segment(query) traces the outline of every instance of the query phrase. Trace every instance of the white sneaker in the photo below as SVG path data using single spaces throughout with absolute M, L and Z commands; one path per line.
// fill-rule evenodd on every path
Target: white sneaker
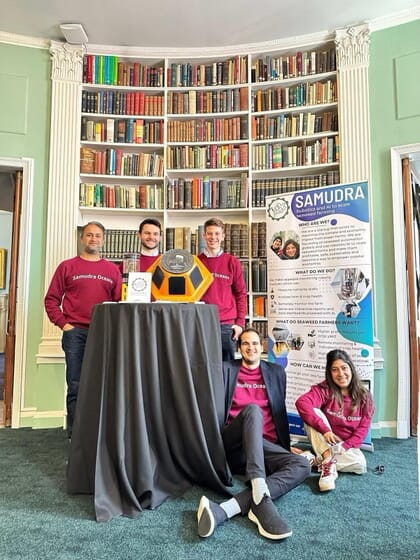
M 317 463 L 315 455 L 310 451 L 308 449 L 307 451 L 303 451 L 301 454 L 301 456 L 303 456 L 307 459 L 309 463 L 312 468 L 316 466 L 318 466 Z
M 336 466 L 336 462 L 332 457 L 326 461 L 322 462 L 319 468 L 321 474 L 319 481 L 319 487 L 320 491 L 329 491 L 335 489 L 335 481 L 338 476 Z

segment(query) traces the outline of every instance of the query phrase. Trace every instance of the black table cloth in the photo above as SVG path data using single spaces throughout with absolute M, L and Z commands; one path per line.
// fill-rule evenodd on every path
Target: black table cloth
M 220 330 L 216 306 L 200 304 L 154 303 L 111 303 L 94 306 L 83 362 L 67 475 L 69 493 L 93 493 L 97 521 L 104 521 L 121 514 L 132 517 L 144 509 L 157 507 L 167 498 L 181 495 L 194 483 L 226 493 L 231 481 L 220 433 L 224 415 L 223 381 L 221 371 L 221 351 Z

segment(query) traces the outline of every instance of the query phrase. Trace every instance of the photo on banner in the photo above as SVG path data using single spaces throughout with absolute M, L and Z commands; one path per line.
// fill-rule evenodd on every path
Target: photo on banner
M 349 353 L 362 378 L 372 389 L 374 360 L 373 344 L 372 266 L 368 187 L 367 181 L 311 189 L 266 197 L 267 231 L 267 282 L 268 355 L 270 360 L 284 366 L 287 373 L 287 397 L 286 401 L 291 435 L 304 435 L 303 425 L 294 404 L 297 397 L 325 378 L 326 355 L 331 349 L 340 348 Z M 370 446 L 370 434 L 365 443 Z

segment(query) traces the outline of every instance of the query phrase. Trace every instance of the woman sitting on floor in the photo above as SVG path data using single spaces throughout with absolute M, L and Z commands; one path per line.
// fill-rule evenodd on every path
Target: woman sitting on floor
M 326 372 L 326 379 L 320 383 L 312 386 L 308 392 L 300 396 L 295 403 L 298 412 L 305 424 L 305 429 L 319 465 L 320 476 L 319 487 L 321 491 L 334 490 L 337 471 L 361 474 L 367 472 L 366 460 L 360 448 L 368 432 L 374 410 L 372 395 L 368 389 L 362 383 L 354 365 L 349 356 L 345 351 L 337 349 L 330 351 L 327 355 Z

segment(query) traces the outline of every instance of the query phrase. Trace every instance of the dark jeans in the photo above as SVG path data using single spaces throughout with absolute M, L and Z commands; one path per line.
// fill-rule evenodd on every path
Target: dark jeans
M 301 483 L 309 476 L 311 469 L 307 459 L 263 438 L 263 415 L 261 409 L 256 404 L 249 404 L 228 424 L 221 430 L 228 463 L 233 473 L 244 474 L 248 481 L 260 477 L 266 479 L 272 500 L 278 498 Z M 249 488 L 235 495 L 243 515 L 247 514 L 251 506 L 252 493 Z
M 66 370 L 67 395 L 66 399 L 67 407 L 67 431 L 70 438 L 73 424 L 79 385 L 81 369 L 88 331 L 87 329 L 76 327 L 70 330 L 63 331 L 62 336 L 62 348 L 65 354 Z
M 222 324 L 220 326 L 221 330 L 222 352 L 222 357 L 223 361 L 229 361 L 235 359 L 235 353 L 237 346 L 237 341 L 232 340 L 232 325 Z

